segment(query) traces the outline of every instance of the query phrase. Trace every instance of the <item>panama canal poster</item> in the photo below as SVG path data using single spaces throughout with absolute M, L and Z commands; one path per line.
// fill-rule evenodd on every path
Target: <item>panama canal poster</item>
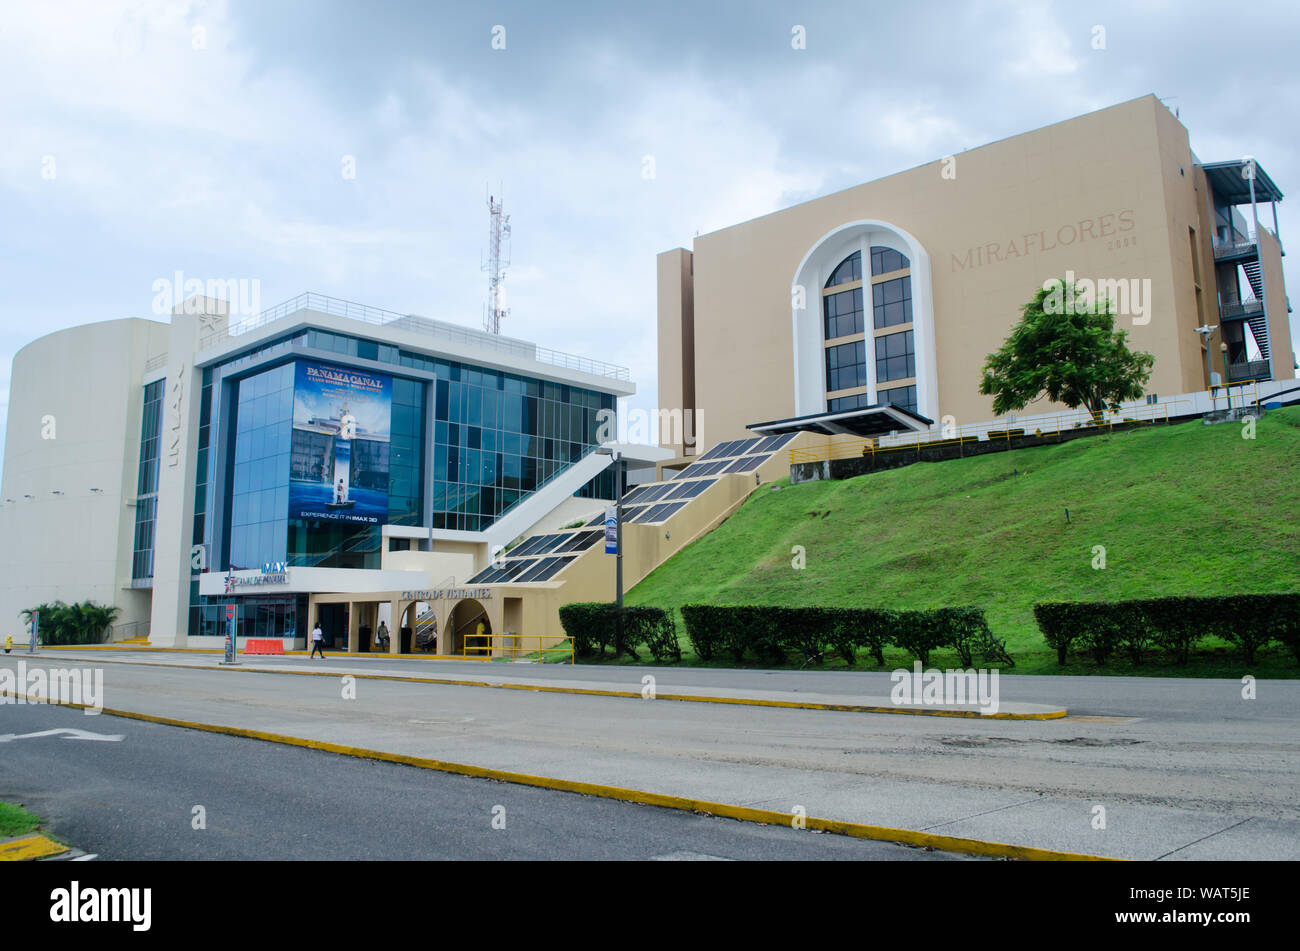
M 308 361 L 299 361 L 296 366 L 288 517 L 358 524 L 380 524 L 387 521 L 392 384 L 391 376 Z

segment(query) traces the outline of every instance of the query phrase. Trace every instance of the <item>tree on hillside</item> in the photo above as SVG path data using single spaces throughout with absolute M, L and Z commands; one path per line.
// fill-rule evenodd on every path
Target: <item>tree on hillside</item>
M 1150 353 L 1129 351 L 1126 331 L 1115 330 L 1112 303 L 1104 296 L 1087 293 L 1087 288 L 1058 279 L 1046 283 L 1022 309 L 1022 318 L 999 351 L 987 356 L 979 392 L 994 396 L 993 409 L 999 415 L 1021 409 L 1042 396 L 1074 408 L 1085 407 L 1098 420 L 1106 409 L 1117 409 L 1122 401 L 1141 398 L 1155 359 Z

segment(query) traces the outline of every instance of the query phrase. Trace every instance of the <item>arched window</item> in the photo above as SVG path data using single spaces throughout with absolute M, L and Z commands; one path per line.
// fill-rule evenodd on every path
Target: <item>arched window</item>
M 861 252 L 855 252 L 846 258 L 837 266 L 823 287 L 827 288 L 862 280 Z
M 795 409 L 800 414 L 829 410 L 842 411 L 871 405 L 895 404 L 929 416 L 935 410 L 933 318 L 928 283 L 929 257 L 915 238 L 884 221 L 864 220 L 846 224 L 824 235 L 802 260 L 792 283 L 795 288 L 820 288 L 821 305 L 797 295 L 792 313 L 795 337 Z
M 874 246 L 871 249 L 871 274 L 876 276 L 911 267 L 910 262 L 906 256 L 891 248 Z

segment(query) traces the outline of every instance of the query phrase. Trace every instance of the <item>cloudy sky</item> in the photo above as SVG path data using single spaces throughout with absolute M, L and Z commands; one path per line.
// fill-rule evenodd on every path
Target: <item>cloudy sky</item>
M 1249 33 L 1222 2 L 858 2 L 452 3 L 315 0 L 151 2 L 2 0 L 0 21 L 0 421 L 7 413 L 10 365 L 16 350 L 40 335 L 71 325 L 152 313 L 154 281 L 181 271 L 186 277 L 257 280 L 265 308 L 306 290 L 479 327 L 485 303 L 486 191 L 503 192 L 514 230 L 505 333 L 628 366 L 641 389 L 633 405 L 655 406 L 655 255 L 706 232 L 968 148 L 1152 92 L 1178 108 L 1203 161 L 1254 155 L 1285 192 L 1300 186 L 1295 144 L 1300 85 L 1294 63 L 1300 4 L 1250 3 Z M 1280 207 L 1283 240 L 1300 225 Z M 791 49 L 794 26 L 805 28 L 806 50 Z M 1105 50 L 1092 48 L 1096 26 L 1105 27 Z

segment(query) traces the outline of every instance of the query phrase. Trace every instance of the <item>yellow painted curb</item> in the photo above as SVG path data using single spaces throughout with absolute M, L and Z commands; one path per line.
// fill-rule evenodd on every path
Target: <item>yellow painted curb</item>
M 328 677 L 350 676 L 360 679 L 419 684 L 524 690 L 533 692 L 621 698 L 643 700 L 643 695 L 637 690 L 606 690 L 521 683 L 493 683 L 482 681 L 442 678 L 409 677 L 393 674 L 344 673 L 337 672 L 302 670 L 274 670 L 259 668 L 218 665 L 187 664 L 183 665 L 120 661 L 94 661 L 98 663 L 115 663 L 176 669 L 227 671 L 262 674 Z M 995 720 L 1039 721 L 1061 719 L 1069 714 L 1065 708 L 1037 713 L 1007 713 L 983 714 L 976 710 L 950 710 L 925 708 L 823 703 L 812 701 L 787 701 L 664 693 L 656 691 L 655 700 L 664 700 L 825 711 L 950 717 Z
M 6 842 L 0 843 L 0 861 L 29 861 L 66 852 L 68 848 L 40 834 L 33 834 Z
M 113 643 L 82 645 L 41 645 L 40 650 L 65 650 L 74 651 L 89 650 L 185 653 L 216 655 L 225 655 L 222 648 L 170 648 L 128 644 L 124 642 Z M 429 654 L 424 653 L 388 654 L 380 652 L 352 652 L 331 648 L 333 656 L 352 659 L 371 660 L 441 660 L 446 661 L 491 662 L 494 658 L 473 656 Z M 238 653 L 240 657 L 279 656 L 309 656 L 309 650 L 285 650 L 282 655 L 248 654 L 242 649 Z M 26 654 L 26 644 L 21 652 Z
M 358 758 L 387 762 L 447 773 L 722 817 L 764 824 L 795 827 L 796 821 L 807 829 L 977 856 L 1046 861 L 1123 861 L 1105 857 L 940 835 L 932 833 L 811 817 L 796 817 L 790 814 L 607 785 L 547 777 L 330 743 L 242 728 L 197 722 L 103 707 L 101 713 L 146 722 L 281 744 Z M 58 705 L 81 708 L 86 704 L 64 703 Z

